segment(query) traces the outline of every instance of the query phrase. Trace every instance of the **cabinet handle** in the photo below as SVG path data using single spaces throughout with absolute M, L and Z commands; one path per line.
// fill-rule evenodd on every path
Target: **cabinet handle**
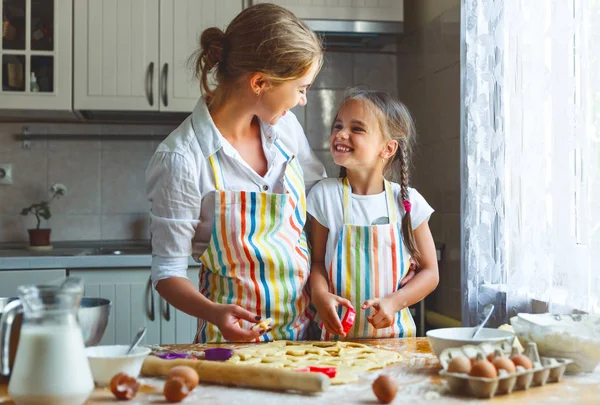
M 147 99 L 150 105 L 153 106 L 154 101 L 153 92 L 153 84 L 154 66 L 154 62 L 151 62 L 148 67 L 146 75 L 146 93 Z
M 155 319 L 155 310 L 154 293 L 152 285 L 151 277 L 150 277 L 147 284 L 146 291 L 147 298 L 146 301 L 146 312 L 147 316 L 150 321 L 154 321 Z
M 168 63 L 165 63 L 162 70 L 161 75 L 162 99 L 164 107 L 168 106 L 167 82 L 168 78 Z
M 170 313 L 170 304 L 166 301 L 164 301 L 166 305 L 164 312 L 162 309 L 162 302 L 161 305 L 161 311 L 163 316 L 166 321 L 170 321 L 171 318 Z

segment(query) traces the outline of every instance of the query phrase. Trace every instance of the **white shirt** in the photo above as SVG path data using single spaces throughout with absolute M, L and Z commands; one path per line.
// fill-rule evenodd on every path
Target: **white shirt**
M 332 259 L 339 236 L 343 226 L 343 186 L 342 179 L 329 178 L 321 181 L 313 187 L 307 198 L 307 212 L 322 225 L 329 229 L 326 248 L 325 263 L 326 269 L 328 269 Z M 372 195 L 362 195 L 352 194 L 352 224 L 359 226 L 382 224 L 389 223 L 387 202 L 385 192 Z M 411 222 L 414 230 L 429 218 L 434 211 L 421 194 L 414 189 L 409 187 L 409 200 L 411 204 Z M 400 206 L 401 196 L 401 186 L 396 183 L 390 183 L 392 187 L 397 217 L 402 218 L 405 210 Z
M 222 188 L 232 191 L 271 192 L 278 193 L 283 191 L 282 179 L 286 161 L 274 143 L 276 139 L 298 159 L 303 170 L 307 192 L 319 180 L 326 176 L 324 167 L 311 150 L 302 128 L 294 114 L 289 111 L 273 126 L 260 121 L 262 143 L 268 166 L 267 174 L 262 178 L 243 160 L 235 148 L 222 136 L 212 120 L 204 100 L 200 99 L 191 115 L 158 146 L 146 170 L 146 193 L 151 202 L 152 282 L 171 277 L 187 277 L 188 256 L 202 255 L 209 243 L 214 220 L 214 192 L 216 188 L 213 173 L 208 157 L 217 153 L 225 184 Z

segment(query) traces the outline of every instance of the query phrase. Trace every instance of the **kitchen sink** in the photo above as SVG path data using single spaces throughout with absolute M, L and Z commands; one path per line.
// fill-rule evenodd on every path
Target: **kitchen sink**
M 85 246 L 85 244 L 78 243 L 76 246 L 67 246 L 57 243 L 51 250 L 43 251 L 30 251 L 24 246 L 4 246 L 0 247 L 0 257 L 8 257 L 23 256 L 27 257 L 50 256 L 58 257 L 59 256 L 104 256 L 137 255 L 151 255 L 151 246 L 148 244 L 133 244 L 129 243 L 117 244 L 109 244 L 97 246 Z
M 142 255 L 151 254 L 151 246 L 120 246 L 118 247 L 100 247 L 85 251 L 84 255 L 88 256 L 93 255 Z

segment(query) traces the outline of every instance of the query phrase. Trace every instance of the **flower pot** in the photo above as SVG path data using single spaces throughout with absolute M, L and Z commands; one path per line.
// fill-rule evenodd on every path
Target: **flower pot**
M 29 234 L 30 246 L 50 246 L 50 237 L 51 229 L 28 229 Z

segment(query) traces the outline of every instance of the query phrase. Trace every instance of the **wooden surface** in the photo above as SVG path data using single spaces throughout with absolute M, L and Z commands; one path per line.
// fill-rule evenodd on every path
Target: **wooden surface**
M 222 404 L 231 404 L 276 403 L 280 405 L 293 404 L 306 404 L 309 400 L 311 405 L 322 404 L 378 404 L 371 390 L 371 383 L 383 371 L 397 380 L 399 384 L 399 391 L 393 403 L 398 404 L 410 403 L 411 405 L 423 403 L 432 404 L 484 403 L 497 404 L 600 404 L 600 371 L 590 374 L 574 376 L 568 376 L 560 383 L 549 384 L 543 387 L 533 387 L 526 391 L 520 391 L 486 400 L 453 396 L 449 394 L 443 380 L 439 376 L 440 365 L 430 348 L 426 338 L 366 340 L 359 342 L 401 352 L 406 358 L 400 363 L 362 375 L 360 381 L 353 384 L 331 387 L 326 393 L 309 396 L 295 394 L 225 387 L 214 385 L 199 385 L 183 403 Z M 163 381 L 158 378 L 141 378 L 143 385 L 137 397 L 132 401 L 121 403 L 138 404 L 166 403 L 161 393 Z M 203 346 L 198 345 L 152 346 L 155 352 L 169 352 L 190 353 L 202 351 Z M 98 405 L 110 403 L 118 403 L 107 389 L 97 388 L 89 400 L 87 405 Z M 8 398 L 6 385 L 0 385 L 0 404 L 4 405 L 13 404 Z M 217 345 L 232 348 L 246 345 Z

